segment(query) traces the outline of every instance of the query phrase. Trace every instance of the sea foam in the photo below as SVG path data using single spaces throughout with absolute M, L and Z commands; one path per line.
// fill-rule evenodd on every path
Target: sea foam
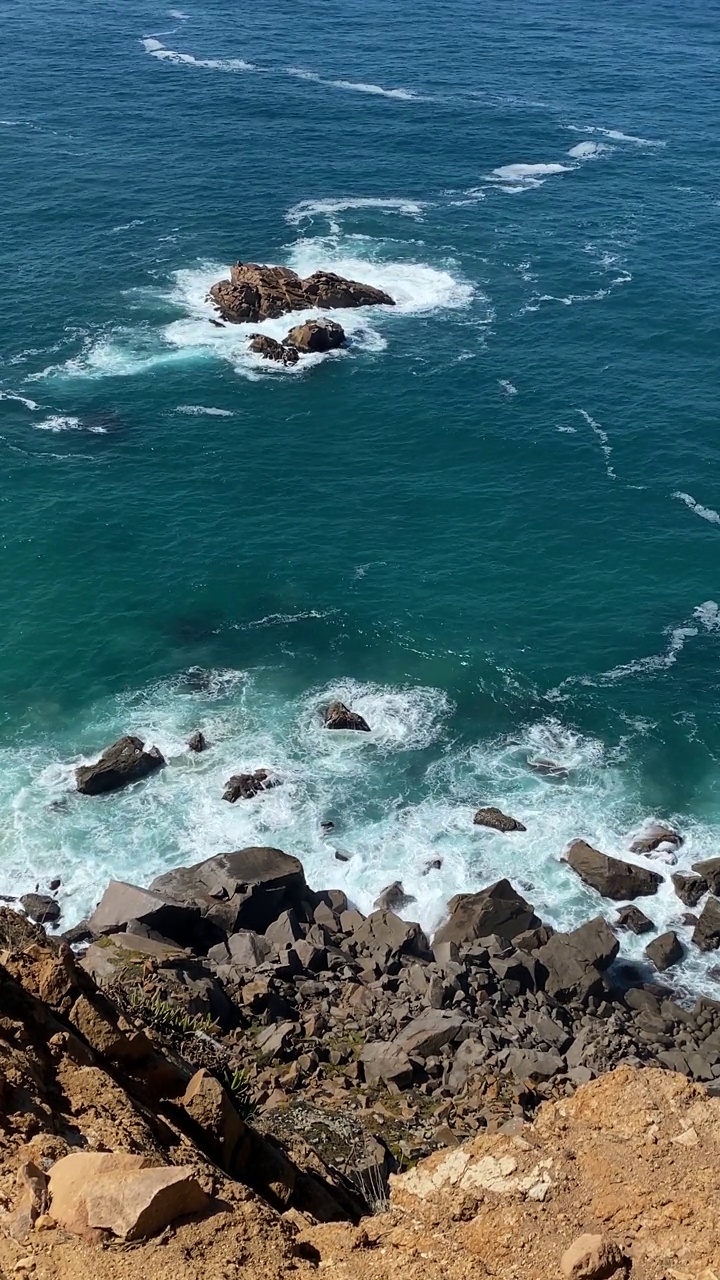
M 191 54 L 183 53 L 167 48 L 157 39 L 153 37 L 147 37 L 140 40 L 145 52 L 159 60 L 175 64 L 184 64 L 224 72 L 245 72 L 257 70 L 255 65 L 244 60 L 235 58 L 215 59 L 207 59 L 197 58 Z
M 720 513 L 711 508 L 705 507 L 698 502 L 688 493 L 678 491 L 672 494 L 672 497 L 685 503 L 691 511 L 703 519 L 711 523 L 720 524 Z
M 403 88 L 387 88 L 373 83 L 350 81 L 343 79 L 328 79 L 315 72 L 292 66 L 285 69 L 288 75 L 323 86 L 351 92 L 356 92 L 405 101 L 414 101 L 421 100 L 419 95 Z

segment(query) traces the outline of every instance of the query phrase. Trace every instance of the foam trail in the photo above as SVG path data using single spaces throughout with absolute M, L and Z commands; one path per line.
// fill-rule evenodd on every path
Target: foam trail
M 199 405 L 181 405 L 176 408 L 175 412 L 191 415 L 200 416 L 232 417 L 234 415 L 232 411 L 224 409 Z
M 32 399 L 13 393 L 0 390 L 0 401 L 4 400 L 9 401 L 18 402 L 31 411 L 35 411 L 39 409 L 40 405 Z
M 605 467 L 608 477 L 614 480 L 618 478 L 610 461 L 612 454 L 612 447 L 609 442 L 609 438 L 607 432 L 583 409 L 576 410 L 585 420 L 599 440 L 601 449 L 605 458 Z
M 409 217 L 421 218 L 425 205 L 416 201 L 394 198 L 357 197 L 353 198 L 318 200 L 304 200 L 291 207 L 285 215 L 285 220 L 291 225 L 298 226 L 303 221 L 322 214 L 332 220 L 332 215 L 349 210 L 365 210 L 376 209 L 386 213 L 396 212 Z
M 568 151 L 568 155 L 573 158 L 584 160 L 598 158 L 601 154 L 609 152 L 612 149 L 600 143 L 597 143 L 588 141 L 577 144 Z
M 497 167 L 489 174 L 485 176 L 488 181 L 500 184 L 500 189 L 510 192 L 527 190 L 540 186 L 550 176 L 572 171 L 573 166 L 564 165 L 558 162 L 552 163 L 515 163 Z
M 664 140 L 650 139 L 635 135 L 630 135 L 618 130 L 595 126 L 581 126 L 569 125 L 568 128 L 575 132 L 586 133 L 595 133 L 618 142 L 626 142 L 641 146 L 663 148 L 667 145 Z
M 146 37 L 140 41 L 146 53 L 160 60 L 175 64 L 183 64 L 225 72 L 242 72 L 258 70 L 255 65 L 244 60 L 232 58 L 226 59 L 199 59 L 190 54 L 181 53 L 167 48 L 158 39 L 151 37 Z
M 423 100 L 417 93 L 401 88 L 395 88 L 389 89 L 372 83 L 348 81 L 343 79 L 327 79 L 314 72 L 295 67 L 287 67 L 286 71 L 288 75 L 328 87 L 407 101 L 419 101 Z
M 42 421 L 33 424 L 37 430 L 43 430 L 55 433 L 59 433 L 66 430 L 76 430 L 81 428 L 81 424 L 80 419 L 74 416 L 56 414 L 50 416 Z M 104 433 L 104 428 L 95 428 L 95 430 Z
M 685 503 L 691 511 L 705 520 L 711 523 L 720 524 L 720 513 L 699 503 L 690 495 L 681 491 L 673 492 L 673 498 L 681 501 Z

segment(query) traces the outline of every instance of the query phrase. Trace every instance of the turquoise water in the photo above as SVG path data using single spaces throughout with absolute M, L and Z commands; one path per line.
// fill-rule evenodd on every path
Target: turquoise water
M 0 365 L 2 591 L 0 891 L 12 892 L 61 873 L 66 919 L 81 915 L 113 874 L 144 880 L 166 866 L 251 841 L 273 842 L 301 855 L 315 884 L 340 883 L 365 908 L 388 880 L 401 876 L 429 926 L 450 894 L 509 872 L 554 923 L 578 923 L 599 905 L 558 861 L 566 840 L 580 835 L 622 855 L 631 832 L 652 815 L 677 820 L 688 837 L 680 864 L 719 852 L 718 705 L 720 486 L 717 473 L 719 145 L 716 105 L 719 5 L 452 0 L 441 13 L 427 2 L 279 3 L 262 12 L 207 0 L 170 10 L 132 2 L 103 11 L 32 0 L 3 14 Z M 388 289 L 398 307 L 348 315 L 349 349 L 289 370 L 269 368 L 246 353 L 248 328 L 216 329 L 204 294 L 237 257 L 340 271 Z M 71 792 L 73 766 L 125 730 L 146 734 L 171 758 L 164 773 L 126 794 L 90 801 Z M 325 696 L 344 693 L 374 726 L 370 741 L 323 736 L 315 712 Z M 285 784 L 257 801 L 230 807 L 219 798 L 229 771 L 272 766 Z M 509 839 L 471 829 L 473 807 L 496 802 L 527 823 L 527 835 Z M 540 753 L 572 767 L 566 785 L 535 776 L 525 762 Z M 216 745 L 206 757 L 189 758 L 182 742 L 199 725 Z M 668 888 L 650 907 L 659 927 L 677 919 L 679 907 Z M 336 819 L 333 839 L 321 839 L 319 821 Z M 704 981 L 698 959 L 686 976 Z

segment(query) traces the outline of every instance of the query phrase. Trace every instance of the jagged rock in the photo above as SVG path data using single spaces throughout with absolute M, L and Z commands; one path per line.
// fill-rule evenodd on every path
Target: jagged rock
M 712 893 L 717 896 L 720 895 L 720 858 L 717 857 L 697 862 L 691 865 L 693 872 L 700 876 L 707 885 Z M 695 903 L 689 905 L 696 905 Z
M 170 898 L 125 882 L 111 881 L 107 887 L 99 904 L 87 922 L 88 929 L 94 937 L 124 931 L 132 921 L 138 921 L 162 936 L 182 946 L 191 946 L 203 931 L 199 907 L 192 904 L 180 904 Z
M 616 927 L 629 930 L 638 935 L 648 932 L 654 931 L 655 925 L 646 914 L 634 905 L 630 905 L 622 908 L 618 913 L 616 920 Z
M 274 778 L 267 769 L 260 769 L 252 773 L 240 774 L 231 776 L 225 785 L 225 790 L 223 794 L 223 799 L 234 804 L 238 799 L 250 799 L 261 793 L 279 785 L 278 779 Z
M 195 753 L 201 753 L 208 749 L 209 744 L 203 733 L 199 730 L 192 734 L 187 744 L 189 750 Z
M 32 1230 L 39 1216 L 45 1213 L 47 1208 L 47 1179 L 45 1173 L 35 1162 L 26 1159 L 18 1169 L 16 1179 L 18 1197 L 6 1221 L 6 1227 L 11 1237 L 19 1241 L 24 1239 Z
M 340 325 L 332 321 L 318 321 L 310 320 L 291 329 L 284 341 L 288 349 L 306 353 L 321 353 L 341 347 L 345 342 L 346 336 L 344 331 Z
M 174 901 L 198 906 L 202 915 L 230 934 L 246 928 L 261 934 L 287 908 L 300 906 L 309 895 L 301 862 L 280 850 L 266 847 L 253 847 L 230 853 L 217 855 L 191 867 L 173 869 L 157 877 L 150 886 L 151 891 Z
M 682 945 L 674 931 L 668 931 L 654 939 L 645 949 L 645 954 L 658 970 L 664 971 L 672 966 L 682 959 L 684 953 Z
M 662 882 L 662 876 L 646 868 L 627 863 L 602 853 L 583 841 L 576 841 L 571 845 L 564 859 L 585 883 L 606 897 L 616 900 L 623 900 L 655 894 Z
M 511 1052 L 507 1059 L 505 1066 L 519 1081 L 527 1081 L 548 1080 L 563 1071 L 565 1064 L 565 1059 L 554 1050 L 547 1051 L 523 1050 L 518 1049 Z
M 478 809 L 473 818 L 474 825 L 487 827 L 505 833 L 518 831 L 523 832 L 528 829 L 517 820 L 503 813 L 499 808 L 492 806 Z
M 720 899 L 710 896 L 706 902 L 692 936 L 692 941 L 701 950 L 706 951 L 717 950 L 720 946 Z
M 396 1086 L 401 1089 L 408 1087 L 412 1083 L 413 1069 L 406 1051 L 398 1043 L 372 1042 L 364 1045 L 360 1058 L 363 1067 L 366 1083 L 372 1087 L 383 1084 Z
M 419 955 L 425 954 L 429 948 L 428 940 L 418 924 L 414 922 L 407 922 L 389 911 L 379 910 L 371 913 L 361 924 L 354 928 L 352 936 L 358 948 L 362 951 L 375 952 L 387 947 L 394 954 Z
M 408 1055 L 423 1058 L 436 1054 L 443 1046 L 457 1039 L 466 1025 L 466 1019 L 462 1015 L 439 1009 L 429 1009 L 408 1024 L 395 1039 L 394 1043 L 405 1051 Z
M 653 823 L 643 829 L 640 835 L 633 840 L 630 846 L 630 851 L 637 854 L 646 855 L 656 851 L 660 845 L 667 844 L 671 849 L 675 850 L 683 844 L 683 837 L 674 829 L 661 824 Z
M 313 308 L 328 309 L 377 305 L 394 306 L 394 300 L 382 290 L 320 270 L 303 280 L 290 268 L 239 262 L 230 267 L 230 280 L 222 280 L 211 287 L 210 294 L 223 318 L 236 323 L 261 322 L 269 318 L 276 318 L 289 312 Z
M 427 861 L 422 870 L 422 875 L 427 876 L 432 871 L 441 869 L 443 864 L 442 858 L 434 858 Z
M 560 1269 L 566 1280 L 608 1280 L 618 1272 L 627 1270 L 622 1250 L 618 1245 L 598 1234 L 585 1233 L 576 1239 L 563 1254 L 560 1261 Z
M 253 969 L 264 962 L 272 952 L 272 941 L 250 930 L 239 930 L 228 938 L 227 945 L 232 963 L 242 968 Z
M 295 1028 L 293 1022 L 285 1021 L 270 1026 L 261 1031 L 256 1040 L 255 1044 L 262 1057 L 268 1060 L 284 1055 L 290 1048 Z
M 601 988 L 601 973 L 614 961 L 619 949 L 619 942 L 603 918 L 599 917 L 568 933 L 557 933 L 537 952 L 537 958 L 546 973 L 544 984 L 545 991 L 559 1001 L 563 1002 L 577 998 L 582 1001 Z
M 204 1142 L 223 1169 L 230 1172 L 239 1153 L 239 1148 L 247 1139 L 247 1127 L 238 1114 L 222 1084 L 202 1067 L 193 1076 L 182 1099 L 182 1105 L 185 1111 L 201 1129 Z
M 300 353 L 292 346 L 287 346 L 271 337 L 260 333 L 250 335 L 249 346 L 250 351 L 263 357 L 286 365 L 294 365 L 298 363 Z
M 36 893 L 23 895 L 20 899 L 20 903 L 30 919 L 39 924 L 54 923 L 61 917 L 61 909 L 59 903 L 52 897 Z
M 380 910 L 400 911 L 416 900 L 414 896 L 406 894 L 401 881 L 396 881 L 384 888 L 374 903 L 374 908 Z
M 324 713 L 324 728 L 332 730 L 346 730 L 366 732 L 370 732 L 370 726 L 360 714 L 353 711 L 340 701 L 333 701 L 326 709 Z
M 96 763 L 77 767 L 75 774 L 77 789 L 81 794 L 96 795 L 115 790 L 144 778 L 165 764 L 164 758 L 156 746 L 146 751 L 142 740 L 134 736 L 125 736 L 105 750 Z
M 694 908 L 709 889 L 708 882 L 699 874 L 684 872 L 677 872 L 672 874 L 672 880 L 677 896 L 687 907 Z
M 92 1237 L 95 1232 L 108 1231 L 123 1240 L 138 1240 L 156 1234 L 178 1218 L 202 1212 L 208 1204 L 208 1197 L 197 1182 L 192 1169 L 177 1166 L 153 1167 L 149 1157 L 119 1153 L 75 1152 L 56 1162 L 49 1173 L 50 1217 L 64 1230 L 74 1234 Z
M 506 878 L 475 894 L 462 894 L 454 896 L 449 903 L 450 917 L 434 934 L 434 945 L 446 942 L 463 943 L 495 934 L 508 943 L 523 931 L 541 926 L 541 922 L 535 914 L 533 908 L 513 887 Z

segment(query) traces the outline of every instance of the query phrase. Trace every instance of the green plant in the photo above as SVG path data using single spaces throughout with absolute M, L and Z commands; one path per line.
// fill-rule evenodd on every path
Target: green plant
M 252 1088 L 249 1073 L 243 1068 L 236 1068 L 224 1067 L 218 1073 L 218 1078 L 232 1099 L 236 1109 L 242 1118 L 246 1120 L 250 1118 L 255 1114 L 257 1107 L 252 1095 Z
M 150 997 L 145 991 L 136 989 L 131 993 L 130 1006 L 132 1012 L 160 1031 L 169 1034 L 174 1033 L 184 1037 L 201 1033 L 208 1034 L 215 1027 L 211 1015 L 193 1015 L 164 999 L 157 993 Z

